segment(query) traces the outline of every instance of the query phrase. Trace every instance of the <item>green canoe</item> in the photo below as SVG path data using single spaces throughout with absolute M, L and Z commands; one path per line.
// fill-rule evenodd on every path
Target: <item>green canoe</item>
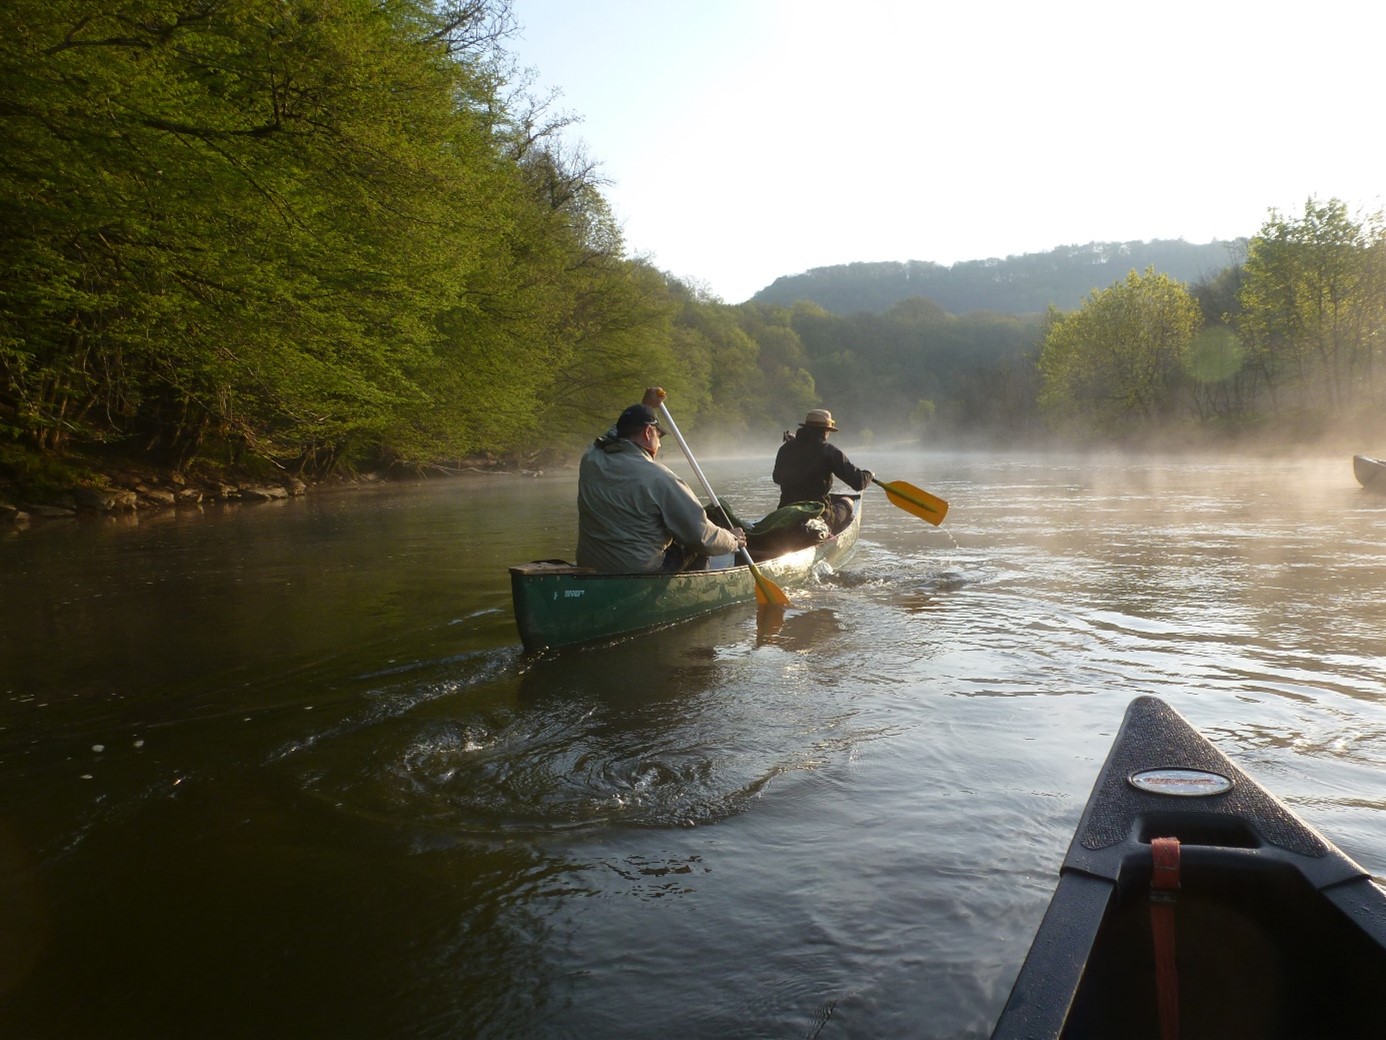
M 755 582 L 746 564 L 733 565 L 734 557 L 717 557 L 710 569 L 675 573 L 603 574 L 566 563 L 543 561 L 510 568 L 515 619 L 523 644 L 530 651 L 592 641 L 681 621 L 727 606 L 755 601 Z M 861 496 L 841 496 L 854 504 L 851 522 L 839 533 L 813 546 L 764 560 L 756 558 L 761 574 L 781 587 L 804 583 L 818 570 L 842 566 L 855 550 L 861 523 Z

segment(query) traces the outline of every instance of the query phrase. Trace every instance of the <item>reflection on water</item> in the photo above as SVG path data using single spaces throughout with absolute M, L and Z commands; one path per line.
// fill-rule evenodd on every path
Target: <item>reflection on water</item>
M 34 531 L 2 542 L 0 783 L 13 797 L 0 812 L 5 930 L 0 940 L 0 1031 L 12 1036 L 650 1036 L 986 1036 L 1047 902 L 1059 860 L 1127 703 L 1139 693 L 1164 697 L 1238 763 L 1378 876 L 1386 875 L 1385 553 L 1379 539 L 1386 498 L 1362 495 L 1345 460 L 1284 461 L 1280 472 L 1231 460 L 1147 462 L 943 454 L 873 458 L 858 458 L 950 500 L 948 523 L 936 529 L 869 493 L 861 550 L 841 573 L 822 575 L 778 615 L 740 608 L 597 646 L 524 655 L 510 613 L 507 565 L 571 555 L 575 520 L 573 477 L 499 478 Z M 747 516 L 773 507 L 766 459 L 706 465 L 714 485 Z
M 846 629 L 832 609 L 825 608 L 798 610 L 791 613 L 785 610 L 770 607 L 759 610 L 757 618 L 757 646 L 776 646 L 784 650 L 808 652 Z

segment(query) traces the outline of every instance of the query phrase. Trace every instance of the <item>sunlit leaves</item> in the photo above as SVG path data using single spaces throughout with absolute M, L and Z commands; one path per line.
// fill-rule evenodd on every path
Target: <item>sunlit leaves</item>
M 1131 272 L 1124 281 L 1094 292 L 1079 311 L 1056 316 L 1045 339 L 1039 365 L 1043 381 L 1041 405 L 1057 426 L 1090 426 L 1111 434 L 1150 424 L 1172 414 L 1178 382 L 1185 371 L 1190 343 L 1201 318 L 1197 304 L 1181 284 L 1150 269 L 1143 275 Z
M 230 443 L 289 465 L 328 466 L 354 454 L 412 462 L 520 447 L 536 432 L 556 394 L 590 403 L 589 372 L 629 385 L 668 342 L 657 334 L 669 311 L 658 293 L 647 294 L 641 266 L 620 258 L 620 235 L 584 159 L 565 155 L 547 129 L 505 109 L 496 46 L 514 26 L 507 0 L 465 0 L 436 7 L 425 0 L 113 0 L 13 0 L 0 15 L 0 145 L 0 258 L 7 288 L 0 297 L 0 425 L 39 448 L 119 439 L 179 462 Z
M 1321 204 L 1310 198 L 1301 217 L 1295 220 L 1274 212 L 1251 242 L 1239 298 L 1241 310 L 1238 322 L 1268 393 L 1289 392 L 1302 404 L 1333 409 L 1349 407 L 1381 391 L 1379 370 L 1386 345 L 1386 272 L 1381 261 L 1386 250 L 1386 228 L 1380 215 L 1353 220 L 1343 203 L 1335 199 Z

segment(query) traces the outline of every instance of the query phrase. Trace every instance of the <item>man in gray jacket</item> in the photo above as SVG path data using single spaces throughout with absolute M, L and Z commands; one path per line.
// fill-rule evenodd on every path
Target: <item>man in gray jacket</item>
M 663 432 L 653 409 L 665 395 L 660 388 L 647 389 L 644 402 L 625 409 L 613 430 L 596 441 L 583 455 L 579 470 L 578 508 L 579 512 L 578 565 L 607 573 L 632 573 L 682 570 L 705 562 L 707 556 L 733 553 L 746 544 L 743 529 L 726 530 L 710 522 L 700 501 L 684 481 L 657 460 Z

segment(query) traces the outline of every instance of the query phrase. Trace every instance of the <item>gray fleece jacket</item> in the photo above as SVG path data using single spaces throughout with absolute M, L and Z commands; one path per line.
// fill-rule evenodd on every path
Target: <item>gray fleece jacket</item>
M 660 571 L 665 551 L 673 540 L 711 555 L 736 552 L 736 536 L 708 521 L 701 503 L 684 481 L 631 440 L 602 438 L 588 449 L 580 462 L 578 499 L 579 521 L 577 564 L 610 574 Z

